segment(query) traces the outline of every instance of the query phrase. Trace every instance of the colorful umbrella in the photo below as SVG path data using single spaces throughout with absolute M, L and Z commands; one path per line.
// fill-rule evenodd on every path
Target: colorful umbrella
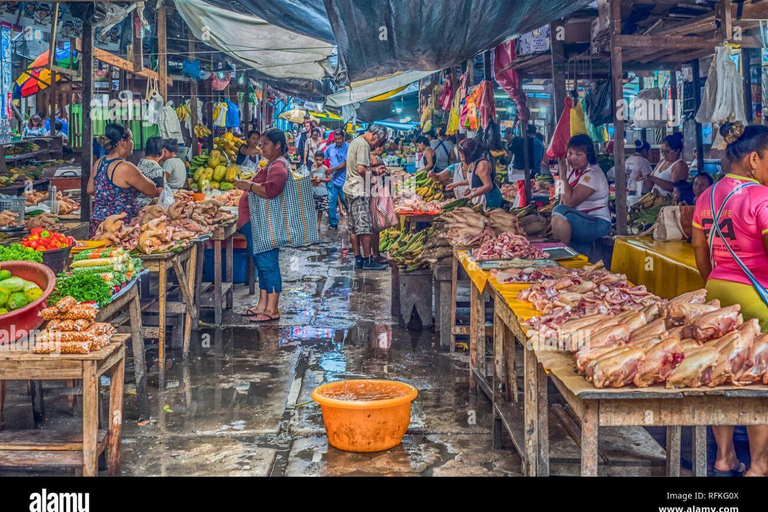
M 49 50 L 46 50 L 33 61 L 26 71 L 22 73 L 16 81 L 16 87 L 20 97 L 28 97 L 38 93 L 46 88 L 50 85 L 52 75 L 51 70 L 47 67 L 49 62 Z M 57 66 L 64 68 L 72 68 L 72 58 L 78 57 L 75 51 L 71 57 L 70 54 L 69 43 L 64 43 L 63 48 L 57 48 L 55 61 Z M 61 78 L 58 72 L 55 77 L 57 81 Z

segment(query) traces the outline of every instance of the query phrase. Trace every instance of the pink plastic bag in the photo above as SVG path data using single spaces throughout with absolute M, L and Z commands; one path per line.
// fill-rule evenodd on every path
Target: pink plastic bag
M 394 201 L 390 195 L 387 186 L 383 185 L 380 178 L 376 178 L 376 183 L 373 184 L 373 188 L 376 192 L 373 196 L 371 202 L 371 209 L 374 231 L 379 232 L 391 227 L 395 226 L 399 223 L 395 209 Z
M 494 50 L 494 68 L 495 78 L 497 82 L 516 104 L 518 108 L 518 116 L 522 121 L 526 121 L 530 119 L 530 113 L 527 103 L 527 97 L 520 84 L 517 72 L 513 69 L 508 69 L 516 57 L 515 45 L 513 41 L 509 41 L 498 46 Z

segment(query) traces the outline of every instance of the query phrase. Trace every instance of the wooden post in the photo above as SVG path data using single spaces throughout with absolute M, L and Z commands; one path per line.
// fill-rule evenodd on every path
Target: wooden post
M 644 78 L 640 76 L 638 76 L 638 90 L 640 91 L 644 90 Z M 644 142 L 648 141 L 647 140 L 647 129 L 643 128 L 642 130 L 641 128 L 641 140 Z
M 197 80 L 193 78 L 190 81 L 190 100 L 191 120 L 193 128 L 200 123 L 198 116 L 198 97 L 199 93 Z M 196 56 L 196 52 L 195 48 L 196 42 L 193 34 L 190 28 L 188 31 L 188 44 L 189 60 L 195 60 Z M 193 135 L 192 138 L 192 154 L 195 156 L 199 155 L 197 138 Z
M 747 121 L 752 124 L 753 121 L 752 87 L 751 80 L 751 61 L 752 49 L 748 48 L 742 48 L 742 66 L 743 78 L 744 104 Z
M 134 11 L 133 18 L 133 32 L 132 55 L 132 61 L 135 71 L 140 71 L 143 67 L 143 30 L 138 12 Z
M 470 87 L 474 85 L 474 59 L 470 59 L 466 62 L 468 78 L 467 83 L 468 83 L 468 87 Z
M 614 162 L 616 181 L 615 193 L 617 226 L 618 235 L 627 235 L 627 179 L 624 160 L 625 154 L 624 136 L 625 132 L 623 118 L 617 116 L 618 110 L 617 106 L 623 99 L 623 71 L 622 48 L 615 45 L 617 36 L 621 36 L 621 0 L 610 0 L 611 26 L 611 65 L 614 107 Z
M 250 111 L 251 111 L 250 92 L 249 94 L 250 85 L 249 78 L 247 70 L 244 74 L 244 116 L 245 120 L 243 134 L 246 135 L 249 130 L 249 124 L 251 120 Z
M 677 72 L 674 70 L 670 70 L 670 86 L 671 100 L 672 104 L 673 114 L 675 114 L 675 110 L 677 103 L 678 96 L 677 77 Z M 673 133 L 679 131 L 679 125 L 674 124 L 672 128 L 673 128 Z M 681 114 L 681 111 L 676 114 Z
M 533 157 L 530 150 L 529 143 L 530 140 L 528 130 L 529 119 L 522 119 L 523 123 L 522 128 L 524 171 L 524 187 L 527 201 L 526 205 L 532 203 L 531 179 L 531 160 Z
M 699 59 L 696 59 L 691 62 L 692 67 L 693 83 L 695 109 L 697 112 L 701 102 L 701 85 Z M 697 166 L 698 172 L 702 172 L 704 165 L 704 156 L 703 137 L 702 124 L 697 122 L 696 122 L 695 126 L 697 157 Z
M 81 184 L 81 221 L 90 222 L 91 204 L 87 191 L 87 187 L 94 161 L 93 148 L 93 132 L 92 119 L 93 97 L 93 26 L 88 22 L 84 22 L 82 30 L 81 68 L 82 72 L 82 108 L 81 123 L 82 145 Z
M 55 133 L 56 108 L 57 102 L 56 69 L 56 42 L 58 25 L 59 3 L 55 3 L 52 21 L 52 29 L 50 34 L 49 53 L 49 62 L 48 66 L 51 71 L 50 80 L 49 95 L 50 111 L 49 116 L 51 133 Z
M 558 33 L 564 29 L 563 22 L 559 20 L 550 24 L 550 37 L 551 61 L 553 84 L 553 89 L 552 104 L 554 115 L 554 125 L 558 122 L 564 109 L 564 100 L 567 95 L 565 74 L 564 69 L 565 61 L 563 40 L 558 38 Z M 549 134 L 553 133 L 552 127 Z
M 492 79 L 491 58 L 491 50 L 487 50 L 483 55 L 484 61 L 484 80 L 490 81 Z
M 166 7 L 163 3 L 157 10 L 158 38 L 158 68 L 160 93 L 164 101 L 168 100 L 167 95 L 168 91 L 167 80 L 167 32 Z

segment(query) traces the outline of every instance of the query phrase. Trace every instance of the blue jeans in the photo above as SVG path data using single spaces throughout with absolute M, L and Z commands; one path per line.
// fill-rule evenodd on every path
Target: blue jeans
M 558 205 L 553 209 L 553 214 L 565 218 L 571 226 L 571 246 L 581 254 L 590 255 L 593 242 L 609 234 L 612 227 L 611 222 L 601 218 L 578 211 L 574 208 L 563 205 Z
M 338 201 L 340 198 L 346 210 L 348 207 L 342 191 L 342 186 L 338 186 L 331 182 L 327 183 L 329 207 L 328 212 L 329 225 L 333 227 L 337 227 L 339 222 L 338 215 Z
M 258 275 L 259 288 L 269 293 L 282 293 L 282 284 L 281 273 L 279 263 L 279 248 L 253 255 L 253 245 L 251 225 L 249 221 L 238 230 L 245 236 L 247 243 L 247 248 L 248 254 L 252 256 L 254 260 Z

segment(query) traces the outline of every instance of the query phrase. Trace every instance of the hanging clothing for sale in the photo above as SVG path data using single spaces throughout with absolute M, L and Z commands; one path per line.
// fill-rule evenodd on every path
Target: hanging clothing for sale
M 487 129 L 491 120 L 495 118 L 495 106 L 493 86 L 490 80 L 485 80 L 479 85 L 480 92 L 479 96 L 478 109 L 480 120 L 480 125 L 483 129 Z
M 509 41 L 497 46 L 494 50 L 494 76 L 497 82 L 516 104 L 518 112 L 518 118 L 524 121 L 530 120 L 530 111 L 528 105 L 527 96 L 521 86 L 518 73 L 515 69 L 511 69 L 511 65 L 516 57 L 516 53 L 514 41 Z
M 174 139 L 183 145 L 184 141 L 181 126 L 178 116 L 173 106 L 173 102 L 171 100 L 163 107 L 162 112 L 161 119 L 159 123 L 159 133 L 161 137 L 168 139 Z
M 433 126 L 432 121 L 432 108 L 429 103 L 424 106 L 420 120 L 420 123 L 422 132 L 427 132 L 431 131 Z
M 564 109 L 556 126 L 551 140 L 550 145 L 545 154 L 546 158 L 550 160 L 561 158 L 565 158 L 567 153 L 567 145 L 571 135 L 571 114 L 573 102 L 572 98 L 569 96 L 564 99 Z
M 217 128 L 226 128 L 226 120 L 228 107 L 227 103 L 221 102 L 215 104 L 213 111 L 213 126 Z
M 226 98 L 225 102 L 227 105 L 225 128 L 240 128 L 240 111 L 239 106 L 230 100 Z
M 584 100 L 581 101 L 580 100 L 577 107 L 582 111 L 582 116 L 581 116 L 584 121 L 587 135 L 591 138 L 593 142 L 606 142 L 603 138 L 602 131 L 598 129 L 595 125 L 593 125 L 586 114 L 586 106 Z
M 461 98 L 460 94 L 453 94 L 452 106 L 450 112 L 446 129 L 446 134 L 451 135 L 458 133 L 459 127 L 459 122 L 461 107 Z
M 447 76 L 444 87 L 441 93 L 439 100 L 439 106 L 441 110 L 445 111 L 449 111 L 452 107 L 454 94 L 452 83 Z
M 744 100 L 743 80 L 732 58 L 733 48 L 726 44 L 717 47 L 715 57 L 710 67 L 710 73 L 707 78 L 701 105 L 696 115 L 696 122 L 718 124 L 728 121 L 738 121 L 744 125 L 748 124 L 746 118 Z

